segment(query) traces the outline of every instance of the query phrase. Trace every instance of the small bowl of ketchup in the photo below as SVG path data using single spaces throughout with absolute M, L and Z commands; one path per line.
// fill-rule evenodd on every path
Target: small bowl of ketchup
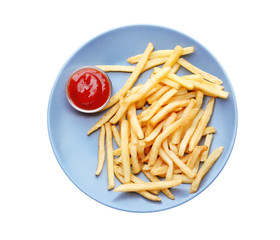
M 86 113 L 94 113 L 99 111 L 103 109 L 106 105 L 110 99 L 112 90 L 111 81 L 107 74 L 99 68 L 92 66 L 85 66 L 74 71 L 69 78 L 66 83 L 66 90 L 65 88 L 67 98 L 72 107 L 81 112 Z

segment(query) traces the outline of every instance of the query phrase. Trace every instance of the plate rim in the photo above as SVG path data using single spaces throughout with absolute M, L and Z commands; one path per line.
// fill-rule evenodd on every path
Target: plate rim
M 47 124 L 48 134 L 51 146 L 56 159 L 59 165 L 65 174 L 72 183 L 81 191 L 89 197 L 99 203 L 106 206 L 114 209 L 123 211 L 127 212 L 142 213 L 147 213 L 158 212 L 168 210 L 179 206 L 191 200 L 200 194 L 208 188 L 216 179 L 220 174 L 224 168 L 228 161 L 232 153 L 235 142 L 236 141 L 238 125 L 238 113 L 237 100 L 235 94 L 234 89 L 230 80 L 226 72 L 214 54 L 204 45 L 184 32 L 181 32 L 175 29 L 159 25 L 147 24 L 134 24 L 132 25 L 127 25 L 110 29 L 102 33 L 98 34 L 94 36 L 84 43 L 74 51 L 62 66 L 59 71 L 53 84 L 51 89 L 48 101 L 47 112 Z M 50 118 L 51 104 L 53 98 L 54 90 L 57 84 L 59 77 L 74 55 L 78 52 L 85 46 L 96 39 L 101 37 L 106 34 L 109 34 L 115 31 L 120 31 L 123 29 L 134 28 L 138 27 L 149 28 L 159 28 L 163 30 L 171 31 L 184 36 L 195 42 L 206 50 L 215 61 L 221 69 L 232 92 L 232 98 L 234 109 L 235 116 L 234 121 L 234 129 L 231 141 L 226 154 L 224 163 L 222 164 L 220 169 L 210 181 L 207 185 L 201 188 L 196 192 L 194 193 L 184 201 L 178 203 L 173 206 L 164 207 L 159 209 L 153 210 L 130 210 L 110 205 L 99 200 L 85 192 L 85 191 L 74 182 L 63 167 L 59 159 L 60 159 L 54 145 L 50 127 L 51 122 Z

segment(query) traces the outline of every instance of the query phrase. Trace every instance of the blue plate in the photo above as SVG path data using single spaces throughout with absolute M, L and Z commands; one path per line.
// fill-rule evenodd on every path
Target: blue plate
M 82 191 L 90 197 L 101 203 L 116 209 L 134 212 L 151 212 L 169 209 L 184 203 L 198 195 L 211 184 L 225 166 L 233 147 L 237 129 L 237 107 L 233 89 L 227 76 L 221 66 L 209 51 L 195 40 L 179 32 L 159 26 L 141 25 L 128 26 L 109 31 L 92 39 L 77 50 L 64 65 L 58 75 L 50 95 L 48 110 L 48 129 L 50 141 L 55 155 L 62 169 L 72 182 Z M 106 162 L 100 176 L 94 176 L 97 165 L 99 130 L 88 137 L 87 132 L 98 120 L 105 113 L 91 114 L 83 114 L 71 107 L 67 100 L 65 93 L 65 84 L 70 74 L 78 68 L 87 65 L 130 65 L 125 61 L 129 57 L 143 52 L 149 42 L 153 42 L 155 50 L 164 49 L 173 49 L 176 45 L 187 46 L 194 46 L 196 52 L 184 57 L 196 66 L 218 77 L 223 80 L 225 89 L 229 94 L 228 99 L 217 99 L 210 125 L 215 127 L 217 131 L 214 137 L 210 151 L 222 145 L 224 146 L 224 152 L 208 173 L 203 179 L 197 192 L 193 194 L 189 193 L 190 184 L 183 184 L 171 190 L 176 200 L 170 200 L 160 192 L 161 202 L 152 202 L 135 193 L 118 193 L 107 190 L 107 183 Z M 113 87 L 113 94 L 117 92 L 127 80 L 129 73 L 109 73 Z M 152 71 L 150 70 L 139 77 L 138 83 L 145 82 Z M 182 69 L 177 74 L 185 74 L 188 72 Z M 116 179 L 116 186 L 120 184 Z

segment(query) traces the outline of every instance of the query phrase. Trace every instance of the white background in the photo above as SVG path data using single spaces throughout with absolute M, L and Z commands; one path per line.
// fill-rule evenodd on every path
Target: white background
M 279 26 L 280 18 L 278 2 L 269 0 L 263 1 L 150 1 L 31 1 L 1 1 L 0 8 L 0 82 L 1 123 L 0 128 L 1 143 L 0 152 L 0 239 L 176 239 L 279 239 L 280 206 L 279 187 L 280 182 L 279 133 L 279 91 L 280 43 Z M 239 122 L 237 138 L 232 154 L 225 168 L 211 186 L 194 199 L 178 207 L 166 211 L 144 214 L 130 213 L 112 209 L 94 201 L 84 194 L 71 183 L 59 166 L 52 151 L 47 132 L 47 107 L 49 95 L 56 77 L 63 64 L 78 47 L 97 35 L 114 28 L 133 24 L 151 24 L 169 27 L 182 32 L 197 40 L 212 52 L 223 66 L 233 85 L 238 103 Z

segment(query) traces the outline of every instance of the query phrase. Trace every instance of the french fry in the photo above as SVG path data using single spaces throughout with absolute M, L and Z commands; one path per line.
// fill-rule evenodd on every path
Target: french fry
M 122 164 L 122 157 L 120 156 L 114 159 L 114 164 L 118 164 L 116 165 Z
M 186 75 L 181 77 L 182 79 L 186 79 L 186 80 L 199 82 L 207 85 L 214 88 L 221 90 L 225 89 L 224 88 L 222 85 L 218 85 L 209 81 L 204 79 L 203 77 L 199 75 L 192 74 L 190 75 Z
M 137 149 L 138 155 L 140 159 L 144 159 L 145 158 L 145 154 L 144 152 L 146 145 L 144 141 L 143 140 L 139 140 L 138 142 Z
M 211 97 L 218 97 L 226 99 L 229 95 L 229 93 L 223 90 L 215 88 L 206 84 L 199 82 L 193 81 L 193 88 L 196 89 L 203 91 L 204 94 Z
M 150 59 L 157 58 L 168 58 L 172 54 L 173 50 L 159 50 L 151 53 L 150 58 Z M 137 63 L 142 56 L 142 54 L 137 54 L 139 55 L 133 56 L 127 59 L 128 62 L 132 64 Z M 187 47 L 182 49 L 181 55 L 184 55 L 189 54 L 194 52 L 194 47 Z
M 112 132 L 115 140 L 118 146 L 121 147 L 121 141 L 118 129 L 117 128 L 115 125 L 111 125 Z
M 188 166 L 191 170 L 195 166 L 196 162 L 200 162 L 198 160 L 201 153 L 209 149 L 208 148 L 208 147 L 204 145 L 200 146 L 196 146 L 191 154 L 191 155 L 187 163 L 187 168 Z
M 117 65 L 96 65 L 97 68 L 99 68 L 105 72 L 132 72 L 134 71 L 136 67 L 135 66 Z M 144 72 L 154 67 L 162 64 L 165 63 L 168 58 L 166 57 L 164 58 L 157 58 L 149 60 L 148 61 L 142 71 L 143 72 Z
M 97 68 L 99 68 L 105 72 L 132 72 L 134 71 L 136 67 L 134 66 L 116 65 L 96 65 Z M 167 57 L 163 58 L 156 58 L 149 60 L 148 61 L 142 71 L 143 72 L 144 72 L 150 69 L 166 62 L 167 58 Z
M 98 176 L 101 172 L 102 171 L 105 160 L 105 129 L 104 125 L 102 125 L 100 131 L 98 145 L 98 163 L 97 168 L 95 174 Z
M 168 78 L 169 79 L 175 82 L 188 89 L 189 90 L 193 90 L 194 86 L 194 81 L 191 81 L 183 79 L 177 75 L 173 73 L 169 72 L 167 76 Z
M 179 144 L 180 140 L 181 140 L 181 136 L 183 131 L 186 127 L 188 122 L 184 123 L 184 121 L 181 126 L 175 131 L 173 133 L 171 137 L 171 142 L 174 144 Z M 192 99 L 191 100 L 187 106 L 182 113 L 182 114 L 183 115 L 178 118 L 182 118 L 188 114 L 190 110 L 194 108 L 196 105 L 196 100 Z
M 147 165 L 148 164 L 143 164 L 141 168 L 142 168 L 142 171 L 149 171 L 153 168 L 152 167 Z M 141 162 L 141 164 L 142 164 L 142 163 Z
M 147 98 L 153 94 L 161 89 L 164 85 L 160 83 L 157 84 L 151 89 L 145 93 L 143 95 L 140 100 L 144 98 Z
M 204 136 L 208 134 L 212 134 L 216 132 L 216 129 L 214 127 L 208 126 L 210 127 L 206 127 L 203 132 L 202 136 Z
M 148 92 L 143 95 L 141 99 L 135 102 L 136 106 L 136 110 L 137 109 L 143 108 L 146 103 L 148 97 L 150 96 L 161 89 L 163 86 L 162 84 L 158 84 Z
M 194 178 L 196 174 L 194 171 L 193 171 L 183 163 L 179 157 L 170 150 L 169 150 L 167 145 L 163 144 L 163 147 L 165 152 L 170 158 L 179 169 L 180 167 L 180 169 L 184 174 L 190 178 Z
M 146 103 L 146 99 L 144 98 L 139 101 L 135 103 L 136 110 L 137 109 L 141 109 Z
M 152 104 L 149 111 L 148 110 L 148 114 L 144 116 L 144 117 L 140 120 L 144 122 L 147 121 L 155 115 L 157 111 L 161 108 L 161 106 L 167 102 L 178 90 L 174 89 L 172 89 L 167 92 L 157 101 Z
M 170 72 L 175 74 L 180 68 L 182 66 L 180 64 L 176 62 L 172 67 L 170 71 Z
M 169 113 L 173 111 L 178 107 L 186 107 L 189 103 L 189 101 L 187 100 L 181 100 L 183 101 L 179 101 L 171 103 L 165 106 L 161 109 L 151 118 L 150 123 L 153 126 L 155 126 L 166 117 Z
M 147 136 L 151 134 L 153 130 L 153 127 L 148 123 L 150 122 L 145 122 L 146 126 L 145 131 L 145 136 Z M 139 118 L 140 113 L 138 116 Z M 144 123 L 142 122 L 141 122 L 142 124 Z
M 149 160 L 149 165 L 153 165 L 157 157 L 160 146 L 164 140 L 166 138 L 171 134 L 184 123 L 184 124 L 189 123 L 191 122 L 197 113 L 198 111 L 198 109 L 193 109 L 184 117 L 183 117 L 177 121 L 170 125 L 156 138 L 152 147 L 150 151 Z
M 196 102 L 197 100 L 196 108 L 201 108 L 203 101 L 203 99 L 204 95 L 202 91 L 196 91 Z
M 137 117 L 135 104 L 134 103 L 130 105 L 128 109 L 128 119 L 131 127 L 134 132 L 135 132 L 139 139 L 143 139 L 144 138 L 144 134 L 141 127 Z
M 135 66 L 131 66 L 119 65 L 96 65 L 96 67 L 104 71 L 105 72 L 133 72 L 135 70 Z
M 196 161 L 192 170 L 196 173 L 198 172 L 200 164 L 200 162 L 199 157 L 197 161 Z
M 138 160 L 137 152 L 138 139 L 134 131 L 132 129 L 131 134 L 131 144 L 130 151 L 132 167 L 132 172 L 135 174 L 139 173 L 141 171 L 141 167 Z
M 149 171 L 145 171 L 142 169 L 145 176 L 152 182 L 160 182 L 160 181 L 157 176 L 152 175 Z M 161 189 L 162 192 L 170 199 L 174 200 L 175 198 L 174 196 L 169 189 Z
M 121 154 L 121 148 L 121 147 L 114 150 L 113 151 L 113 155 L 116 156 L 120 156 Z
M 130 179 L 131 177 L 131 182 L 136 183 L 144 183 L 146 182 L 141 179 L 132 174 L 131 173 Z M 124 175 L 123 169 L 120 166 L 116 166 L 116 170 L 121 176 L 125 176 Z M 151 192 L 153 194 L 158 195 L 160 191 L 158 190 L 152 190 L 148 191 Z
M 209 81 L 214 83 L 220 85 L 223 83 L 220 79 L 206 72 L 205 72 L 198 68 L 193 65 L 187 61 L 183 58 L 179 58 L 178 61 L 178 63 L 182 65 L 185 68 L 191 72 L 195 74 L 201 75 L 203 77 Z
M 141 192 L 136 192 L 149 200 L 156 201 L 161 201 L 161 198 L 157 197 L 159 196 L 154 195 L 147 191 L 139 191 Z M 120 182 L 124 184 L 124 177 L 120 175 L 116 169 L 117 166 L 114 166 L 114 169 L 115 175 Z
M 194 87 L 194 85 L 193 80 L 190 80 L 186 79 L 186 76 L 184 79 L 181 77 L 180 77 L 174 73 L 170 71 L 167 75 L 167 78 L 161 80 L 161 83 L 164 83 L 170 86 L 174 86 L 174 88 L 178 89 L 182 86 L 188 89 L 188 90 L 192 90 Z M 160 69 L 160 68 L 155 67 L 154 70 L 156 73 L 161 70 Z M 173 84 L 171 83 L 170 82 L 170 81 L 174 83 Z
M 166 102 L 166 104 L 169 104 L 176 101 L 187 100 L 192 99 L 190 98 L 195 98 L 196 96 L 196 92 L 190 92 L 184 95 L 176 95 L 171 98 L 171 99 Z
M 181 158 L 180 158 L 183 163 L 186 164 L 188 161 L 191 155 L 192 154 L 188 154 L 186 155 Z
M 152 95 L 151 95 L 147 98 L 147 102 L 150 104 L 151 104 L 155 101 L 159 99 L 160 99 L 160 97 L 171 89 L 169 86 L 164 86 Z
M 87 135 L 89 135 L 98 129 L 104 124 L 109 121 L 118 110 L 120 105 L 118 102 L 117 104 L 116 104 L 101 117 L 93 127 L 88 131 Z
M 179 89 L 178 88 L 178 92 L 174 95 L 177 96 L 184 95 L 188 94 L 188 90 L 186 88 L 182 87 Z
M 137 92 L 142 86 L 143 85 L 139 84 L 133 87 L 129 90 L 127 92 L 126 96 L 129 96 Z M 120 97 L 123 98 L 123 97 L 124 96 Z
M 162 165 L 158 167 L 154 167 L 149 171 L 154 175 L 158 175 L 165 174 L 167 171 L 169 167 L 167 164 L 162 164 Z
M 96 65 L 96 67 L 104 71 L 105 72 L 132 72 L 134 71 L 136 67 L 135 66 L 119 65 Z M 152 68 L 162 64 L 165 63 L 168 58 L 166 57 L 164 58 L 156 58 L 148 60 L 148 61 L 142 71 L 143 72 L 144 72 Z M 179 67 L 180 67 L 180 64 L 176 63 L 176 68 L 175 67 L 172 71 L 172 72 L 176 71 L 174 70 Z
M 203 132 L 207 125 L 211 117 L 213 112 L 214 102 L 215 102 L 214 98 L 211 98 L 208 102 L 203 115 L 200 120 L 195 131 L 192 136 L 189 142 L 189 151 L 193 151 L 195 147 L 199 142 L 202 136 Z
M 177 156 L 178 154 L 178 150 L 175 144 L 171 143 L 171 141 L 168 141 L 168 145 L 171 151 L 173 151 Z
M 184 154 L 190 139 L 194 132 L 197 126 L 197 125 L 201 118 L 204 112 L 204 110 L 200 109 L 197 115 L 183 137 L 183 138 L 179 146 L 179 150 L 178 154 L 179 156 L 183 156 Z
M 152 43 L 149 43 L 143 54 L 140 59 L 135 68 L 126 82 L 120 90 L 113 96 L 111 98 L 105 107 L 105 109 L 107 109 L 118 102 L 121 96 L 124 96 L 127 92 L 133 85 L 138 78 L 146 64 L 152 51 L 154 47 Z
M 158 135 L 162 129 L 164 125 L 166 120 L 165 120 L 161 122 L 152 130 L 152 131 L 144 140 L 144 142 L 147 142 L 145 143 L 153 141 Z
M 160 81 L 161 83 L 173 88 L 178 89 L 182 86 L 178 83 L 171 80 L 167 78 L 164 78 Z
M 175 164 L 176 168 L 174 166 L 174 169 L 173 173 L 176 174 L 183 174 L 182 170 L 179 168 L 178 169 L 178 165 L 177 167 Z M 195 173 L 194 170 L 193 173 Z
M 166 119 L 166 120 L 163 127 L 163 131 L 169 126 L 175 122 L 177 118 L 178 115 L 174 112 Z
M 130 167 L 129 148 L 129 142 L 128 144 L 129 138 L 128 130 L 129 132 L 128 125 L 128 121 L 124 119 L 121 123 L 121 148 L 122 154 L 121 152 L 123 168 L 124 172 L 124 181 L 125 183 L 129 183 L 130 181 L 130 172 L 131 174 Z
M 163 67 L 173 67 L 176 63 L 179 58 L 180 57 L 183 50 L 183 48 L 179 45 L 177 45 L 174 49 L 173 51 L 167 60 L 164 64 Z
M 219 147 L 212 152 L 203 164 L 199 170 L 192 184 L 191 185 L 190 189 L 190 193 L 192 193 L 196 192 L 199 186 L 202 179 L 212 166 L 220 156 L 222 154 L 224 147 L 222 146 L 220 147 Z
M 172 177 L 173 180 L 178 179 L 182 179 L 182 183 L 189 184 L 193 182 L 195 180 L 193 179 L 192 179 L 183 174 L 173 174 Z
M 107 122 L 105 125 L 106 138 L 107 156 L 107 171 L 108 185 L 108 189 L 113 189 L 115 185 L 114 180 L 114 171 L 113 166 L 114 162 L 113 155 L 113 146 L 112 135 L 111 124 Z
M 151 169 L 154 168 L 160 167 L 162 165 L 163 161 L 161 157 L 158 157 L 155 163 Z
M 148 70 L 152 68 L 162 64 L 166 62 L 168 58 L 166 57 L 164 58 L 156 58 L 148 60 L 148 61 L 143 70 L 143 72 Z
M 203 162 L 207 159 L 210 148 L 213 138 L 213 134 L 207 134 L 205 138 L 204 145 L 208 147 L 208 149 L 202 153 L 200 157 L 200 161 Z
M 168 164 L 168 168 L 166 174 L 166 180 L 170 180 L 172 179 L 174 164 L 173 166 L 173 162 L 170 158 L 161 147 L 159 150 L 159 156 Z
M 182 179 L 178 179 L 174 180 L 166 181 L 155 182 L 137 183 L 138 184 L 134 183 L 122 184 L 117 187 L 112 191 L 116 192 L 131 192 L 155 190 L 159 190 L 164 189 L 175 187 L 181 184 L 182 183 Z
M 202 76 L 197 74 L 189 74 L 187 75 L 181 76 L 182 79 L 190 81 L 206 82 Z M 210 82 L 209 82 L 209 83 L 213 84 Z M 217 86 L 219 86 L 218 84 Z

